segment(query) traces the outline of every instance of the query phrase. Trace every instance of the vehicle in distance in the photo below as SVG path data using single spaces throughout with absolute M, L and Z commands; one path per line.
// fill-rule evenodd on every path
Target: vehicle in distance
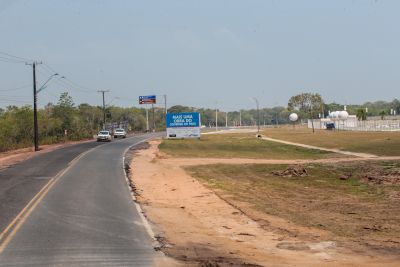
M 114 138 L 123 137 L 121 138 L 126 138 L 126 131 L 124 129 L 120 128 L 116 129 L 115 128 L 114 134 Z
M 97 142 L 104 141 L 110 142 L 112 138 L 111 133 L 110 135 L 110 131 L 108 131 L 102 130 L 104 131 L 100 131 L 97 136 Z

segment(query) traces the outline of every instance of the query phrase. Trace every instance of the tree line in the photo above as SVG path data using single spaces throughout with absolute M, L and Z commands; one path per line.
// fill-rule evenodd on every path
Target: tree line
M 38 110 L 39 132 L 40 144 L 50 144 L 62 142 L 68 140 L 80 140 L 93 137 L 97 132 L 103 128 L 103 107 L 84 104 L 76 105 L 68 93 L 62 93 L 56 104 L 50 103 L 43 108 Z M 299 114 L 300 119 L 317 118 L 322 114 L 326 117 L 329 111 L 343 110 L 343 104 L 333 103 L 325 103 L 320 95 L 316 94 L 306 93 L 291 97 L 287 107 L 279 106 L 271 108 L 260 108 L 259 113 L 259 125 L 276 125 L 288 123 L 289 114 L 294 110 Z M 33 113 L 32 106 L 9 106 L 4 109 L 0 109 L 0 151 L 4 151 L 32 146 L 33 136 Z M 257 126 L 258 118 L 256 109 L 232 111 L 227 112 L 208 108 L 199 108 L 177 105 L 169 108 L 168 113 L 191 112 L 200 112 L 202 125 L 209 127 L 216 127 L 216 112 L 218 115 L 218 127 L 231 126 Z M 107 124 L 123 122 L 128 131 L 142 132 L 146 130 L 146 108 L 109 106 L 105 110 Z M 363 105 L 346 105 L 350 114 L 358 114 L 360 110 L 369 109 L 363 116 L 379 116 L 384 112 L 389 115 L 391 109 L 396 110 L 396 114 L 400 114 L 400 101 L 396 99 L 390 102 L 380 101 L 363 103 Z M 150 129 L 165 130 L 165 109 L 156 106 L 153 110 L 149 110 L 149 123 Z

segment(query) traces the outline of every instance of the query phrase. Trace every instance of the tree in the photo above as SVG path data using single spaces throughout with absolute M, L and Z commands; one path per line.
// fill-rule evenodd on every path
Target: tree
M 400 101 L 398 99 L 394 99 L 391 104 L 392 108 L 395 110 L 397 115 L 400 115 Z
M 383 109 L 379 114 L 381 116 L 381 120 L 384 120 L 386 113 Z
M 313 121 L 313 120 L 318 113 L 323 113 L 323 110 L 324 102 L 320 94 L 316 93 L 303 93 L 298 95 L 294 96 L 291 97 L 288 102 L 288 110 L 290 111 L 297 110 L 303 112 L 308 115 L 309 119 L 311 119 L 313 134 L 315 131 Z
M 361 121 L 359 120 L 365 121 L 367 116 L 366 115 L 366 111 L 364 109 L 360 108 L 361 109 L 357 109 L 356 117 L 357 117 L 359 121 Z
M 72 131 L 76 128 L 74 127 L 73 126 L 74 120 L 74 116 L 76 112 L 76 109 L 75 109 L 73 100 L 71 96 L 69 96 L 67 92 L 63 92 L 60 96 L 59 100 L 56 106 L 54 106 L 54 111 L 53 115 L 54 117 L 59 119 L 62 121 L 61 128 L 62 129 L 58 129 L 58 136 L 63 136 L 65 129 L 69 135 Z

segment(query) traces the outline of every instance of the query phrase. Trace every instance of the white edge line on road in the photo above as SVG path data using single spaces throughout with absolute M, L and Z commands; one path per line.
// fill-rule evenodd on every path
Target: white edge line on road
M 135 207 L 138 212 L 141 219 L 144 227 L 145 227 L 146 231 L 153 241 L 154 242 L 158 242 L 153 231 L 149 222 L 145 216 L 143 211 L 138 203 L 133 190 L 130 185 L 129 177 L 128 176 L 125 169 L 125 156 L 128 151 L 129 150 L 133 147 L 139 144 L 147 141 L 154 138 L 155 137 L 150 137 L 135 143 L 130 146 L 123 152 L 122 163 L 122 167 L 125 175 L 125 179 L 131 194 Z

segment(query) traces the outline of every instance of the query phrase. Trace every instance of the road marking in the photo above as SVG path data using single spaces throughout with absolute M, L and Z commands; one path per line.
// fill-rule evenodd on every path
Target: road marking
M 140 206 L 136 201 L 136 197 L 132 188 L 131 188 L 129 179 L 125 169 L 125 154 L 133 147 L 139 144 L 147 141 L 156 137 L 153 136 L 140 141 L 130 146 L 123 152 L 122 165 L 125 176 L 126 181 L 131 194 L 132 199 L 134 200 L 134 204 L 137 211 L 142 221 L 144 227 L 146 231 L 150 237 L 153 241 L 154 242 L 158 242 L 152 229 L 149 222 L 148 221 L 144 215 L 144 213 Z
M 97 148 L 103 145 L 99 145 L 88 150 L 80 154 L 67 164 L 67 167 L 60 171 L 55 177 L 50 179 L 48 183 L 46 183 L 43 187 L 30 201 L 3 231 L 0 235 L 0 254 L 1 254 L 23 224 L 42 199 L 44 198 L 49 191 L 59 179 L 85 155 L 90 152 L 96 148 Z
M 94 147 L 80 154 L 68 163 L 66 168 L 62 170 L 55 176 L 48 181 L 43 187 L 29 202 L 1 233 L 0 236 L 0 254 L 2 254 L 4 250 L 15 235 L 24 223 L 28 217 L 33 211 L 40 202 L 47 194 L 49 191 L 62 176 L 71 168 L 84 156 L 90 152 L 106 144 L 102 144 Z M 146 141 L 155 137 L 149 137 L 134 144 L 130 146 L 125 150 L 123 155 L 132 147 L 138 144 Z M 143 135 L 138 136 L 133 136 L 128 138 L 137 137 L 142 137 Z M 140 213 L 141 217 L 144 215 Z

